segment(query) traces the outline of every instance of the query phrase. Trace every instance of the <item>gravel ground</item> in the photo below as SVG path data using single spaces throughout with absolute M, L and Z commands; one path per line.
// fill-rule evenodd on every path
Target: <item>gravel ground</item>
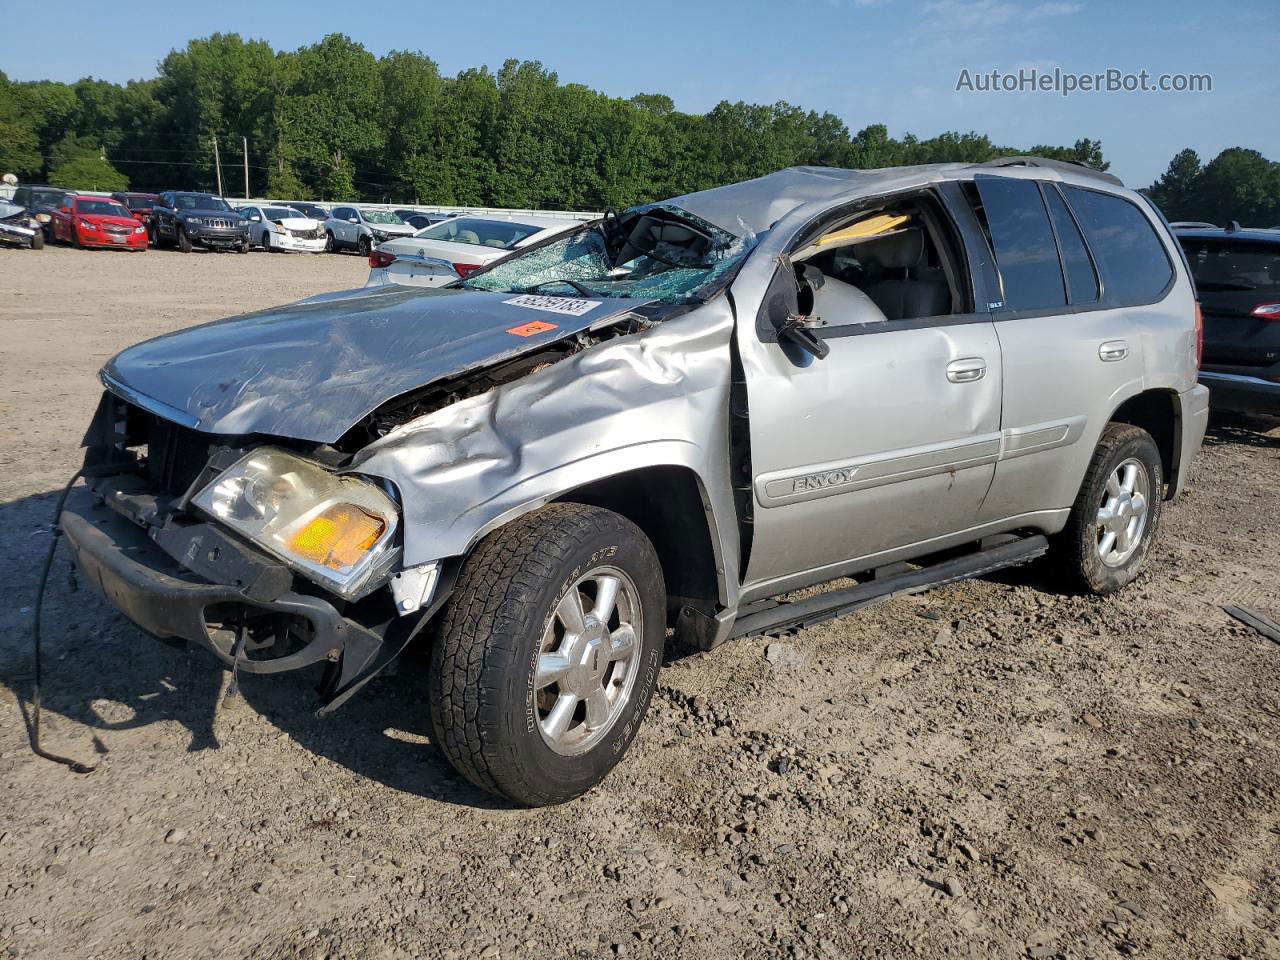
M 1185 498 L 1170 507 L 1146 577 L 1106 602 L 1061 593 L 1042 566 L 961 584 L 803 632 L 766 656 L 769 641 L 749 637 L 706 655 L 671 649 L 648 722 L 619 770 L 587 798 L 549 810 L 508 810 L 459 781 L 430 743 L 420 660 L 412 659 L 325 722 L 311 716 L 313 674 L 242 678 L 243 698 L 221 700 L 226 678 L 208 662 L 145 638 L 86 590 L 70 593 L 65 555 L 55 565 L 47 622 L 46 746 L 101 765 L 84 777 L 30 755 L 17 699 L 30 696 L 29 610 L 56 490 L 76 466 L 76 446 L 97 398 L 96 369 L 118 347 L 173 328 L 362 282 L 366 265 L 354 257 L 0 251 L 0 405 L 0 559 L 8 572 L 0 612 L 0 784 L 0 958 L 813 957 L 1280 957 L 1280 647 L 1226 618 L 1218 604 L 1235 599 L 1280 616 L 1280 429 L 1249 421 L 1214 427 Z

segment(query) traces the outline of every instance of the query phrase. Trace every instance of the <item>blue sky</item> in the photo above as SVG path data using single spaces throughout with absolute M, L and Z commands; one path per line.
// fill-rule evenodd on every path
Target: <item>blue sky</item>
M 276 49 L 295 49 L 331 32 L 346 33 L 379 55 L 391 49 L 417 49 L 435 59 L 445 73 L 513 57 L 540 60 L 567 82 L 579 82 L 620 97 L 640 92 L 667 93 L 681 110 L 703 112 L 722 99 L 767 102 L 782 100 L 840 116 L 852 130 L 883 121 L 895 137 L 911 131 L 925 138 L 947 129 L 976 130 L 1006 144 L 1069 143 L 1082 136 L 1101 139 L 1113 170 L 1134 187 L 1151 183 L 1178 149 L 1191 145 L 1206 161 L 1226 146 L 1250 146 L 1280 161 L 1280 73 L 1273 68 L 1280 39 L 1280 2 L 1261 0 L 1142 3 L 1119 0 L 744 0 L 732 3 L 656 0 L 621 5 L 584 0 L 364 3 L 334 0 L 221 0 L 212 4 L 70 2 L 47 0 L 41 3 L 0 3 L 0 67 L 13 79 L 75 80 L 84 74 L 115 81 L 152 76 L 160 58 L 189 39 L 219 31 L 268 40 Z M 1014 71 L 1028 67 L 1090 73 L 1112 68 L 1138 73 L 1209 73 L 1214 85 L 1210 93 L 1001 93 L 955 92 L 959 72 Z M 13 38 L 44 37 L 44 41 L 13 43 Z

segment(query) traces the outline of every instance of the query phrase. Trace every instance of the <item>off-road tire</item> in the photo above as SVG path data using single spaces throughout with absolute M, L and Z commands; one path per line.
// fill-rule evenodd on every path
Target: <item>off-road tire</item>
M 434 740 L 459 773 L 482 789 L 527 806 L 555 804 L 578 797 L 600 782 L 621 759 L 645 716 L 660 668 L 665 627 L 665 587 L 658 557 L 650 541 L 631 521 L 609 510 L 578 504 L 557 503 L 521 517 L 486 537 L 465 560 L 432 650 L 428 680 Z M 568 756 L 550 749 L 537 726 L 533 678 L 544 631 L 561 599 L 580 578 L 602 563 L 624 572 L 634 582 L 642 615 L 634 685 L 602 740 L 583 753 Z
M 1140 574 L 1151 546 L 1158 532 L 1164 487 L 1163 465 L 1158 447 L 1148 431 L 1130 424 L 1112 422 L 1106 427 L 1091 460 L 1065 529 L 1058 536 L 1054 545 L 1060 570 L 1073 587 L 1097 595 L 1111 594 L 1128 584 Z M 1104 563 L 1098 551 L 1098 511 L 1106 490 L 1107 480 L 1120 465 L 1130 458 L 1139 460 L 1146 467 L 1150 482 L 1150 494 L 1147 498 L 1147 519 L 1136 550 L 1122 565 L 1110 566 Z
M 193 245 L 184 228 L 177 226 L 175 230 L 177 250 L 185 254 L 192 253 Z

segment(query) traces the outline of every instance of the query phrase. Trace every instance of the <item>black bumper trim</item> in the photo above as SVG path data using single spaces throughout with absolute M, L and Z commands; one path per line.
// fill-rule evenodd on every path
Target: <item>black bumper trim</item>
M 277 659 L 257 661 L 240 658 L 238 670 L 248 673 L 269 674 L 298 669 L 320 661 L 342 661 L 333 689 L 341 689 L 374 659 L 382 645 L 381 636 L 344 617 L 324 598 L 288 592 L 266 601 L 250 599 L 241 588 L 201 580 L 183 569 L 148 538 L 142 529 L 108 508 L 96 505 L 85 490 L 74 492 L 60 516 L 60 524 L 80 573 L 136 626 L 159 638 L 180 638 L 207 650 L 228 667 L 235 664 L 230 639 L 212 636 L 205 623 L 205 610 L 212 605 L 224 603 L 242 604 L 253 611 L 296 615 L 309 622 L 314 637 L 301 649 Z

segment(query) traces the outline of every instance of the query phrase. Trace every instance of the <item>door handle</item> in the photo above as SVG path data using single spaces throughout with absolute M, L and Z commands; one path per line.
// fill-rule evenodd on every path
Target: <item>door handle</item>
M 1114 362 L 1122 360 L 1128 356 L 1129 350 L 1129 346 L 1127 342 L 1123 340 L 1115 340 L 1102 343 L 1099 348 L 1099 357 L 1104 362 Z
M 981 380 L 986 374 L 986 364 L 984 359 L 974 357 L 957 359 L 949 363 L 946 368 L 946 378 L 953 383 L 965 383 Z

